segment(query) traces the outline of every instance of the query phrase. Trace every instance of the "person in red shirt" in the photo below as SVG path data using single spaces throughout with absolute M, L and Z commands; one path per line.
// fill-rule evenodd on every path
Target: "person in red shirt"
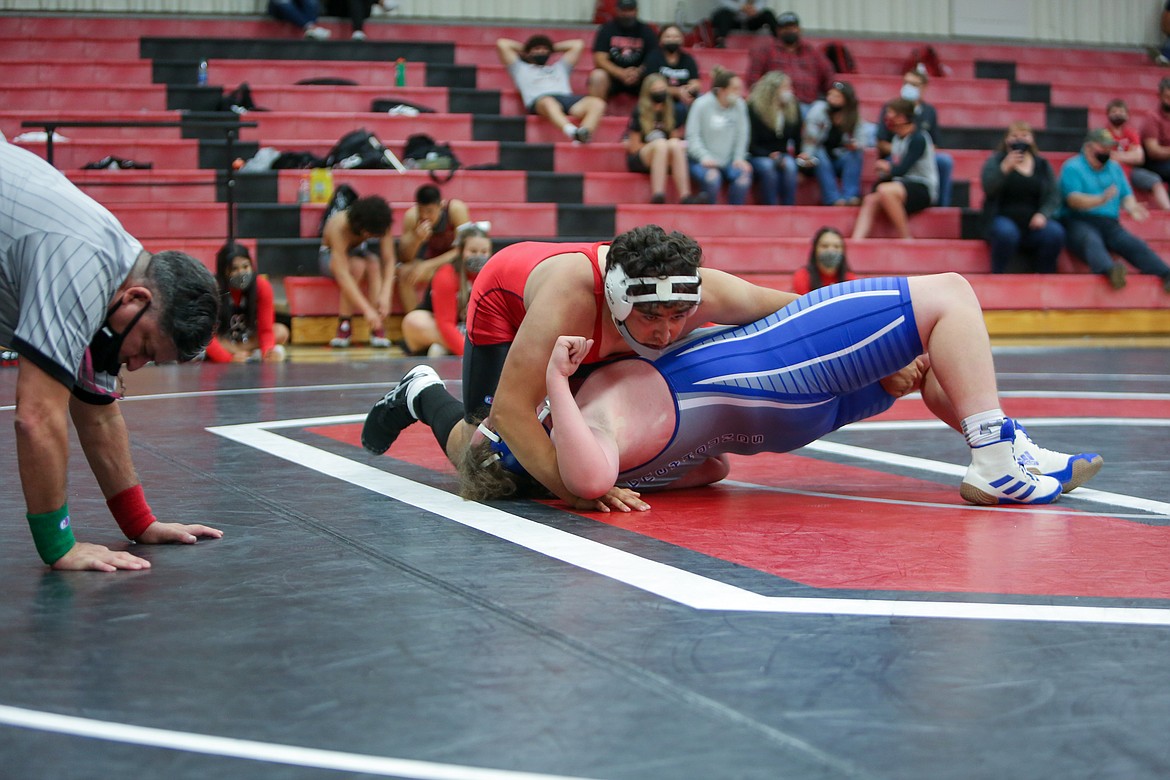
M 285 357 L 284 345 L 290 340 L 287 326 L 275 322 L 274 297 L 272 288 L 266 277 L 257 275 L 249 250 L 245 246 L 228 242 L 216 254 L 216 277 L 221 300 L 216 334 L 207 347 L 205 360 L 216 363 L 264 361 L 282 361 Z
M 466 223 L 456 231 L 456 255 L 452 262 L 439 267 L 418 307 L 404 316 L 402 323 L 403 337 L 411 354 L 425 354 L 429 357 L 448 355 L 462 356 L 464 352 L 465 324 L 472 283 L 492 253 L 492 242 L 486 229 L 478 223 Z
M 1170 209 L 1170 196 L 1165 183 L 1157 173 L 1143 167 L 1146 157 L 1140 133 L 1137 128 L 1129 123 L 1129 114 L 1127 105 L 1124 100 L 1114 99 L 1108 103 L 1106 109 L 1110 133 L 1118 143 L 1110 156 L 1122 166 L 1135 190 L 1151 193 L 1151 198 L 1159 209 Z
M 843 234 L 835 228 L 826 226 L 818 230 L 813 239 L 807 265 L 797 269 L 793 275 L 792 283 L 794 292 L 798 295 L 804 295 L 815 289 L 832 284 L 859 278 L 848 269 Z

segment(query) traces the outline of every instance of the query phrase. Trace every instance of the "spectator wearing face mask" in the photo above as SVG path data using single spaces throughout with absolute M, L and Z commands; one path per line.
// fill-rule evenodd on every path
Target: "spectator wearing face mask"
M 285 325 L 275 322 L 274 296 L 272 287 L 266 277 L 258 275 L 248 249 L 241 244 L 229 243 L 221 247 L 216 256 L 216 278 L 221 300 L 215 336 L 207 346 L 205 360 L 216 363 L 268 361 L 282 361 L 286 358 L 284 346 L 289 340 L 289 330 Z
M 561 130 L 569 139 L 585 143 L 590 141 L 605 110 L 605 101 L 597 97 L 573 94 L 570 85 L 570 75 L 585 47 L 584 40 L 567 40 L 554 43 L 544 34 L 536 34 L 523 43 L 507 38 L 497 39 L 497 53 L 501 62 L 507 69 L 527 110 L 546 119 Z M 557 60 L 550 63 L 550 58 L 555 53 L 561 54 Z
M 848 82 L 834 82 L 823 100 L 816 102 L 808 111 L 803 124 L 801 153 L 796 162 L 807 170 L 811 166 L 819 183 L 823 205 L 857 205 L 861 198 L 860 193 L 863 153 L 861 139 L 863 124 L 855 91 Z
M 1110 132 L 1117 143 L 1117 147 L 1112 151 L 1112 159 L 1121 165 L 1129 177 L 1131 185 L 1136 191 L 1149 192 L 1154 203 L 1160 209 L 1170 209 L 1170 197 L 1166 184 L 1157 173 L 1143 166 L 1146 156 L 1139 130 L 1129 122 L 1129 114 L 1127 105 L 1124 100 L 1114 99 L 1108 103 L 1106 109 Z
M 1127 231 L 1120 222 L 1119 215 L 1122 208 L 1136 221 L 1145 221 L 1150 213 L 1135 197 L 1120 165 L 1110 158 L 1116 142 L 1106 129 L 1098 129 L 1088 132 L 1080 154 L 1067 160 L 1062 166 L 1059 179 L 1062 205 L 1058 215 L 1066 230 L 1067 246 L 1072 255 L 1086 263 L 1092 272 L 1105 276 L 1115 290 L 1126 286 L 1126 269 L 1123 263 L 1113 259 L 1113 254 L 1119 255 L 1144 273 L 1160 276 L 1166 291 L 1170 294 L 1170 267 L 1140 238 Z
M 716 203 L 724 180 L 729 184 L 727 202 L 732 205 L 743 205 L 752 183 L 752 167 L 748 159 L 748 149 L 750 138 L 750 125 L 746 105 L 743 99 L 743 81 L 739 76 L 717 66 L 713 72 L 711 90 L 696 100 L 688 116 L 686 127 L 686 137 L 692 178 L 696 180 L 710 203 Z
M 677 124 L 683 125 L 690 106 L 701 92 L 699 67 L 693 56 L 683 49 L 684 35 L 679 25 L 673 23 L 662 26 L 658 38 L 658 48 L 648 54 L 645 63 L 646 76 L 657 73 L 666 79 L 668 91 L 674 106 Z
M 1149 113 L 1139 129 L 1145 157 L 1143 167 L 1157 176 L 1161 182 L 1170 182 L 1170 77 L 1161 79 L 1159 86 L 1159 108 Z
M 937 144 L 940 131 L 936 109 L 923 99 L 929 81 L 926 73 L 916 70 L 910 70 L 903 75 L 903 82 L 899 97 L 914 104 L 914 122 L 917 128 L 931 137 L 932 141 Z M 935 161 L 938 171 L 938 206 L 950 206 L 952 193 L 953 156 L 948 153 L 939 151 L 936 146 L 935 153 Z M 889 157 L 893 134 L 881 120 L 884 116 L 888 103 L 882 107 L 877 125 L 877 149 L 879 158 Z
M 615 17 L 600 27 L 595 35 L 593 48 L 594 68 L 588 79 L 589 94 L 605 100 L 618 94 L 638 95 L 645 72 L 645 59 L 657 46 L 657 37 L 653 27 L 639 20 L 637 0 L 618 0 Z
M 464 347 L 466 311 L 472 285 L 479 272 L 491 257 L 492 249 L 488 223 L 465 223 L 458 229 L 456 242 L 457 254 L 453 261 L 440 267 L 433 277 L 419 306 L 405 315 L 402 322 L 402 331 L 408 352 L 414 355 L 425 354 L 429 357 L 452 355 L 463 356 Z
M 859 278 L 848 269 L 843 234 L 835 228 L 826 226 L 818 230 L 813 239 L 807 264 L 794 272 L 792 282 L 794 292 L 799 295 L 803 295 L 815 289 L 833 284 Z
M 761 45 L 751 51 L 747 82 L 749 86 L 753 84 L 767 72 L 778 70 L 788 75 L 792 81 L 793 91 L 804 112 L 815 101 L 826 93 L 834 81 L 835 71 L 827 57 L 819 49 L 802 41 L 799 17 L 793 12 L 784 12 L 777 19 L 778 31 L 776 39 Z
M 936 203 L 938 184 L 937 167 L 933 158 L 933 145 L 930 136 L 918 130 L 913 122 L 913 103 L 901 98 L 891 102 L 886 108 L 884 122 L 894 135 L 890 158 L 886 160 L 878 159 L 875 164 L 878 182 L 873 191 L 863 198 L 852 235 L 853 240 L 867 238 L 878 212 L 884 213 L 901 239 L 913 238 L 909 228 L 909 216 Z

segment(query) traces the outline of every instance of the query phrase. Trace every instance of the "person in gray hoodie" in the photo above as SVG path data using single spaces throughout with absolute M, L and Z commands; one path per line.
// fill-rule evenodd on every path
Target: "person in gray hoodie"
M 715 203 L 724 181 L 729 184 L 727 202 L 732 205 L 743 205 L 752 183 L 752 168 L 748 158 L 750 127 L 747 109 L 743 97 L 744 85 L 740 76 L 716 66 L 713 73 L 711 90 L 694 101 L 687 118 L 686 135 L 691 175 L 699 184 L 709 203 Z

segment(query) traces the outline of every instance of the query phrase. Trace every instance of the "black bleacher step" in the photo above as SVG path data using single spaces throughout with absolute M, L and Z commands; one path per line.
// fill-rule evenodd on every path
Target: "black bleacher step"
M 991 79 L 1006 79 L 1014 82 L 1016 78 L 1016 63 L 1008 61 L 992 61 L 976 60 L 974 63 L 974 74 L 976 78 Z
M 483 90 L 472 88 L 449 87 L 448 92 L 448 113 L 466 113 L 476 115 L 500 115 L 501 96 L 499 90 Z
M 237 173 L 233 178 L 233 196 L 236 203 L 276 204 L 278 201 L 278 172 Z M 226 171 L 217 171 L 216 184 L 217 201 L 226 202 L 227 198 L 226 186 L 227 176 Z
M 949 127 L 939 129 L 937 145 L 942 149 L 974 149 L 990 151 L 997 148 L 1002 141 L 1006 131 L 1006 127 Z M 1068 128 L 1032 129 L 1038 147 L 1043 151 L 1078 151 L 1082 145 L 1085 129 L 1072 127 Z
M 140 58 L 172 61 L 184 60 L 189 63 L 189 83 L 195 83 L 197 64 L 204 59 L 316 60 L 321 61 L 371 61 L 391 63 L 400 58 L 408 61 L 441 64 L 454 64 L 455 44 L 450 42 L 393 41 L 320 41 L 283 39 L 154 37 L 143 37 L 140 41 Z
M 299 204 L 258 203 L 238 203 L 236 210 L 236 235 L 245 238 L 278 238 L 299 236 L 301 229 L 301 213 Z
M 526 171 L 526 202 L 538 202 L 582 204 L 584 196 L 584 173 L 562 173 L 543 171 Z
M 217 85 L 167 84 L 166 95 L 166 110 L 179 110 L 203 112 L 212 112 L 220 110 L 223 101 L 224 87 Z
M 967 207 L 971 205 L 970 200 L 970 182 L 966 180 L 954 180 L 953 178 L 951 188 L 951 201 L 950 205 L 954 207 Z
M 505 170 L 546 171 L 553 171 L 555 167 L 555 153 L 553 144 L 531 144 L 524 142 L 499 142 L 499 168 Z
M 254 157 L 261 147 L 258 141 L 247 141 L 233 140 L 229 153 L 227 140 L 219 139 L 199 139 L 198 162 L 200 168 L 208 168 L 220 170 L 225 170 L 231 161 L 238 159 L 246 161 Z
M 522 142 L 526 141 L 526 121 L 524 116 L 474 115 L 472 119 L 472 140 L 479 141 Z
M 1076 129 L 1082 132 L 1087 130 L 1089 122 L 1088 111 L 1087 107 L 1067 106 L 1056 106 L 1048 105 L 1046 109 L 1046 126 L 1050 128 Z
M 319 276 L 320 272 L 318 256 L 320 244 L 320 240 L 315 238 L 261 238 L 256 242 L 259 271 L 272 277 L 299 276 Z
M 613 238 L 616 227 L 616 206 L 606 206 L 559 203 L 557 207 L 557 237 L 584 236 L 592 240 L 607 240 Z
M 960 238 L 967 240 L 983 240 L 984 236 L 983 223 L 983 216 L 981 210 L 970 208 L 964 208 L 960 215 Z
M 474 89 L 477 83 L 477 68 L 473 65 L 465 65 L 438 63 L 427 63 L 425 77 L 425 84 L 429 87 L 444 87 Z
M 1009 86 L 1009 100 L 1013 102 L 1037 102 L 1047 104 L 1051 102 L 1051 85 L 1044 83 L 1013 82 Z

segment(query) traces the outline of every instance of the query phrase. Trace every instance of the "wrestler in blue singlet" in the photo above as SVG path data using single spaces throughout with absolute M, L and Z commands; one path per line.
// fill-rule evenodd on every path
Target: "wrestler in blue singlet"
M 618 485 L 639 489 L 663 489 L 708 458 L 724 453 L 789 452 L 849 423 L 870 417 L 887 409 L 895 401 L 878 383 L 912 362 L 922 351 L 906 278 L 870 278 L 823 287 L 805 295 L 774 314 L 750 324 L 701 335 L 653 361 L 672 391 L 678 419 L 672 440 L 655 459 L 619 474 Z

